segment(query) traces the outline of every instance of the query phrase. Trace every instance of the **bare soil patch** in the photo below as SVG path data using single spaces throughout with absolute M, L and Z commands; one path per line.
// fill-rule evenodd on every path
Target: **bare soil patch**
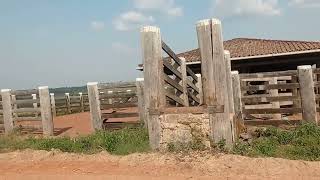
M 146 154 L 134 154 L 126 156 L 114 156 L 104 152 L 93 155 L 84 155 L 65 153 L 58 151 L 41 151 L 26 150 L 0 154 L 0 179 L 47 179 L 47 180 L 60 178 L 67 179 L 143 179 L 291 179 L 320 179 L 320 162 L 295 161 L 273 158 L 252 158 L 233 155 L 228 155 L 220 154 L 214 155 L 206 153 L 194 153 L 187 156 L 183 155 L 154 153 Z

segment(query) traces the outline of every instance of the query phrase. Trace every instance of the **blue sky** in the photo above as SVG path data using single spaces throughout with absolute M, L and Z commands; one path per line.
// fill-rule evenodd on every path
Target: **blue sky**
M 301 40 L 320 41 L 320 0 L 196 0 L 107 0 L 0 0 L 0 88 L 10 88 L 14 89 L 29 88 L 45 85 L 52 87 L 85 85 L 89 81 L 107 82 L 124 80 L 133 80 L 140 75 L 135 69 L 136 65 L 141 62 L 139 28 L 144 25 L 155 25 L 160 27 L 163 39 L 177 52 L 193 49 L 198 47 L 195 28 L 196 21 L 207 18 L 216 17 L 222 20 L 223 26 L 224 40 L 241 37 L 276 39 L 293 40 Z

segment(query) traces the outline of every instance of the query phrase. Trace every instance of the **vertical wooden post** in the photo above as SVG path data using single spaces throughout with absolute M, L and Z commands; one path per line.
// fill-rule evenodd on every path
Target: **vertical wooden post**
M 1 92 L 2 100 L 3 114 L 4 126 L 5 130 L 5 134 L 8 134 L 13 131 L 14 127 L 13 115 L 12 106 L 11 89 L 2 89 Z
M 317 115 L 315 97 L 314 87 L 313 74 L 312 69 L 310 65 L 306 65 L 304 66 L 298 66 L 298 73 L 300 88 L 301 101 L 302 109 L 302 116 L 304 121 L 307 121 L 312 122 L 317 124 Z
M 81 92 L 79 92 L 80 108 L 80 112 L 84 112 L 84 106 L 83 93 Z
M 109 104 L 113 104 L 113 98 L 109 98 L 108 101 Z M 113 93 L 113 91 L 108 91 L 108 93 L 107 91 L 108 95 L 112 95 Z
M 65 93 L 66 105 L 66 110 L 67 114 L 71 114 L 72 112 L 71 111 L 71 107 L 70 94 L 69 93 Z
M 233 89 L 232 87 L 233 92 L 234 106 L 234 110 L 235 116 L 234 121 L 235 129 L 236 133 L 234 134 L 238 135 L 242 132 L 241 131 L 244 126 L 243 116 L 242 111 L 242 102 L 241 98 L 242 94 L 241 91 L 241 87 L 239 73 L 238 71 L 232 71 L 231 74 L 232 79 L 232 83 Z
M 33 94 L 31 95 L 33 100 L 37 100 L 37 94 Z M 34 101 L 33 106 L 35 109 L 38 108 L 38 104 L 39 103 L 35 102 Z M 37 111 L 35 114 L 35 117 L 39 117 L 37 116 L 39 115 Z
M 233 115 L 230 111 L 227 85 L 227 81 L 226 62 L 224 59 L 224 54 L 222 33 L 221 22 L 216 19 L 208 20 L 202 20 L 197 23 L 197 28 L 198 40 L 200 49 L 201 57 L 202 79 L 204 96 L 205 104 L 209 106 L 219 105 L 224 107 L 224 113 L 210 114 L 210 122 L 212 133 L 213 142 L 217 143 L 222 140 L 226 140 L 226 147 L 231 148 L 234 140 L 233 135 L 232 119 Z
M 280 96 L 279 95 L 278 89 L 273 89 L 269 91 L 271 96 L 274 97 Z M 278 82 L 276 81 L 278 81 L 277 77 L 272 77 L 271 79 L 270 77 L 269 84 L 278 84 Z M 272 108 L 276 109 L 280 108 L 280 102 L 271 102 L 272 106 Z M 273 119 L 276 120 L 281 120 L 282 118 L 281 114 L 273 114 Z
M 56 117 L 56 111 L 55 98 L 54 93 L 50 93 L 50 97 L 51 103 L 52 114 L 53 118 Z
M 141 123 L 143 122 L 144 123 L 144 127 L 148 128 L 147 119 L 144 98 L 144 79 L 142 78 L 137 78 L 136 81 L 137 92 L 138 102 L 139 115 Z
M 16 96 L 15 95 L 11 95 L 12 102 L 13 106 L 13 117 L 16 118 L 18 117 L 18 114 L 15 112 L 18 108 L 16 100 Z
M 103 122 L 102 124 L 101 115 L 100 102 L 99 98 L 98 83 L 96 82 L 91 82 L 87 83 L 88 94 L 90 109 L 90 114 L 92 125 L 93 130 L 101 130 L 102 128 Z
M 188 88 L 187 90 L 187 77 L 186 62 L 185 58 L 181 57 L 179 57 L 181 60 L 181 64 L 180 68 L 182 76 L 182 82 L 181 80 L 182 84 L 181 83 L 183 90 L 182 98 L 184 103 L 185 108 L 186 107 L 189 107 Z
M 197 80 L 196 86 L 199 90 L 199 92 L 198 97 L 200 101 L 200 105 L 203 105 L 204 101 L 203 98 L 203 94 L 202 81 L 201 74 L 196 74 L 197 78 L 198 76 L 198 82 Z
M 160 145 L 160 131 L 161 129 L 159 117 L 158 113 L 150 114 L 150 110 L 155 111 L 165 106 L 164 82 L 163 79 L 163 69 L 162 50 L 162 46 L 160 30 L 158 27 L 147 26 L 141 29 L 142 53 L 144 67 L 144 71 L 145 99 L 145 104 L 147 108 L 148 112 L 148 123 L 149 139 L 150 145 L 153 150 L 159 149 Z
M 49 89 L 47 86 L 42 86 L 44 87 L 39 87 L 40 106 L 41 112 L 42 124 L 43 130 L 43 134 L 49 136 L 55 135 L 54 134 L 54 127 L 52 113 L 51 104 L 50 100 Z

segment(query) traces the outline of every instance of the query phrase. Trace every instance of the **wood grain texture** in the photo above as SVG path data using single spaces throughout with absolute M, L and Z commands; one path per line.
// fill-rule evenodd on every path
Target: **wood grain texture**
M 40 106 L 41 115 L 43 131 L 43 134 L 47 136 L 51 136 L 54 135 L 54 127 L 52 114 L 50 98 L 49 92 L 49 88 L 45 86 L 43 87 L 39 87 Z

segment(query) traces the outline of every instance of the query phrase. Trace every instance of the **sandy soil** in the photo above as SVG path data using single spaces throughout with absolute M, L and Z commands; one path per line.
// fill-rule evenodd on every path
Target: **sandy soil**
M 60 178 L 63 179 L 126 179 L 137 179 L 141 180 L 148 179 L 291 179 L 320 179 L 320 162 L 295 161 L 272 158 L 250 158 L 241 156 L 217 154 L 218 155 L 202 154 L 193 154 L 188 156 L 180 155 L 154 153 L 146 154 L 134 154 L 127 156 L 114 156 L 104 152 L 94 155 L 79 155 L 67 153 L 62 153 L 58 151 L 40 151 L 26 150 L 24 151 L 0 154 L 0 179 L 23 179 L 27 180 L 34 179 L 44 179 L 48 180 Z

